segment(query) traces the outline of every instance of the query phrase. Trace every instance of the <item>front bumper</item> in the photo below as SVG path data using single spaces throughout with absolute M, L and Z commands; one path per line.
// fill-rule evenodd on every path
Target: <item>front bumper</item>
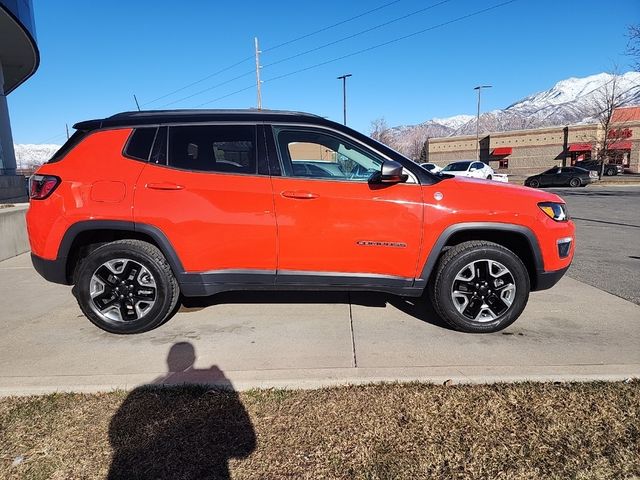
M 34 268 L 40 275 L 48 281 L 59 284 L 70 285 L 67 277 L 66 266 L 66 258 L 60 258 L 53 260 L 48 260 L 31 253 L 31 257 Z
M 538 271 L 537 273 L 535 285 L 533 285 L 532 291 L 537 291 L 549 289 L 551 288 L 562 278 L 569 268 L 569 266 L 562 269 L 553 271 Z

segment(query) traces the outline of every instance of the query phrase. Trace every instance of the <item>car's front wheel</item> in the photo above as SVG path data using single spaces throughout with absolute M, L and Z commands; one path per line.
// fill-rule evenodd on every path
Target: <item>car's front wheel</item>
M 582 183 L 580 179 L 576 177 L 570 179 L 569 184 L 570 187 L 575 188 L 580 187 Z
M 434 306 L 440 317 L 457 330 L 472 333 L 489 333 L 504 329 L 518 318 L 527 304 L 530 288 L 529 276 L 525 266 L 518 256 L 510 250 L 498 244 L 485 241 L 468 241 L 451 248 L 440 259 L 430 293 Z
M 605 175 L 608 176 L 613 176 L 617 174 L 617 170 L 614 168 L 608 168 L 607 170 L 606 168 Z
M 79 265 L 75 279 L 74 293 L 81 309 L 91 322 L 103 330 L 113 333 L 124 334 L 139 333 L 153 329 L 165 321 L 173 311 L 179 298 L 179 287 L 171 269 L 165 258 L 158 248 L 144 241 L 127 239 L 112 242 L 101 246 L 90 253 Z
M 529 186 L 532 188 L 538 188 L 540 187 L 540 183 L 539 180 L 535 179 L 534 179 L 529 182 Z

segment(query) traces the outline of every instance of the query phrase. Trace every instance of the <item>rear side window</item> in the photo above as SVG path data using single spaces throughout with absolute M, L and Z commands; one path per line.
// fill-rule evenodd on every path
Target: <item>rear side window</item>
M 124 151 L 124 155 L 130 158 L 144 161 L 148 161 L 152 146 L 157 132 L 157 127 L 151 128 L 136 128 L 130 137 Z
M 195 125 L 169 127 L 168 165 L 180 169 L 210 172 L 220 172 L 244 174 L 256 174 L 256 127 L 251 125 Z
M 72 135 L 63 145 L 51 158 L 47 163 L 53 163 L 57 162 L 61 160 L 77 145 L 87 136 L 89 132 L 85 130 L 78 130 L 72 134 Z

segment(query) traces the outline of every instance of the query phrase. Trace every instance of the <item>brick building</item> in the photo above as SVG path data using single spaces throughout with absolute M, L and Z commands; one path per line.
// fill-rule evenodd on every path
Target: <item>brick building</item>
M 553 127 L 484 134 L 480 137 L 480 160 L 490 165 L 497 171 L 518 175 L 530 175 L 557 165 L 570 165 L 579 160 L 597 157 L 600 150 L 606 147 L 611 162 L 623 165 L 627 172 L 640 173 L 640 107 L 627 107 L 615 110 L 612 119 L 612 126 L 606 136 L 601 126 L 597 124 L 572 125 L 563 127 Z M 429 139 L 429 161 L 442 166 L 454 161 L 476 159 L 476 139 L 475 135 L 435 138 Z

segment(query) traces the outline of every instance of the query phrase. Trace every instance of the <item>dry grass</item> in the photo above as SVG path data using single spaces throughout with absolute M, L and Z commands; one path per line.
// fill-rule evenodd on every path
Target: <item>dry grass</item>
M 0 478 L 170 478 L 175 479 L 228 478 L 230 470 L 232 478 L 357 478 L 368 479 L 415 478 L 629 478 L 640 475 L 640 381 L 628 383 L 552 384 L 526 384 L 481 386 L 381 385 L 306 391 L 267 390 L 241 393 L 210 391 L 203 387 L 150 389 L 94 395 L 54 395 L 38 397 L 0 399 Z M 17 465 L 12 465 L 20 455 L 25 458 Z

